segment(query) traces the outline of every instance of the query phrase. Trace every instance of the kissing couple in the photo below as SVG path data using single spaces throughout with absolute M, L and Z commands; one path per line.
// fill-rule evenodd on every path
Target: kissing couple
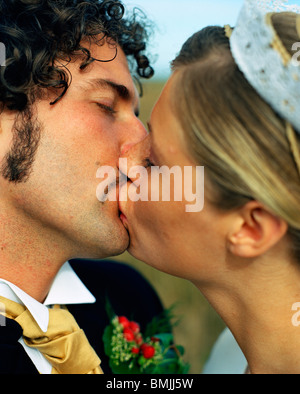
M 130 317 L 144 327 L 164 310 L 152 286 L 140 274 L 128 267 L 105 259 L 128 250 L 133 256 L 155 268 L 190 281 L 200 290 L 229 327 L 223 346 L 238 347 L 246 359 L 245 373 L 258 374 L 300 373 L 298 323 L 293 317 L 300 300 L 300 215 L 300 69 L 294 45 L 300 41 L 300 7 L 283 2 L 246 0 L 235 27 L 208 26 L 189 38 L 172 64 L 172 74 L 152 112 L 148 134 L 139 118 L 139 97 L 132 75 L 149 78 L 154 73 L 145 52 L 148 37 L 146 21 L 124 15 L 124 6 L 120 1 L 94 0 L 84 1 L 2 0 L 0 7 L 1 41 L 5 44 L 6 60 L 0 75 L 1 126 L 0 227 L 1 236 L 0 261 L 0 300 L 5 323 L 0 328 L 0 372 L 15 374 L 94 374 L 111 373 L 102 338 L 109 321 L 105 308 L 106 296 L 117 315 Z M 123 182 L 107 183 L 103 189 L 107 198 L 99 201 L 97 171 L 105 166 L 123 174 Z M 186 193 L 176 193 L 178 183 L 190 186 L 190 194 L 203 196 L 202 209 L 186 210 L 191 202 Z M 161 168 L 178 170 L 169 173 L 167 189 L 174 192 L 164 199 L 164 182 L 153 182 L 153 173 Z M 213 374 L 213 364 L 232 362 L 216 351 L 209 368 Z M 120 167 L 120 159 L 126 159 L 127 169 Z M 143 168 L 139 173 L 129 170 L 134 167 Z

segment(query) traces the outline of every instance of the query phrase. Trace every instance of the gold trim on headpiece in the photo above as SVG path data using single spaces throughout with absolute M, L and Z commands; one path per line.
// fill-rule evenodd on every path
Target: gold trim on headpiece
M 275 13 L 268 13 L 266 16 L 266 23 L 272 27 L 274 34 L 274 38 L 272 44 L 273 49 L 277 51 L 281 56 L 284 65 L 287 66 L 290 62 L 292 58 L 290 54 L 285 47 L 278 35 L 273 25 L 272 18 L 273 14 Z
M 230 26 L 231 25 L 225 25 L 224 27 L 225 31 L 225 35 L 228 36 L 226 37 L 230 39 L 232 34 L 233 30 Z
M 299 39 L 300 37 L 300 15 L 298 15 L 296 21 L 296 27 Z
M 286 122 L 286 128 L 287 138 L 289 142 L 290 147 L 294 160 L 296 167 L 298 171 L 299 177 L 300 175 L 300 154 L 298 142 L 297 138 L 296 133 L 292 125 L 288 122 Z

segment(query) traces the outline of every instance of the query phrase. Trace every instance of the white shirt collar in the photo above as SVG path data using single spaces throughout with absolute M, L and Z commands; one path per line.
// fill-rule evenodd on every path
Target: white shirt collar
M 55 278 L 47 297 L 43 305 L 51 305 L 58 304 L 62 305 L 79 304 L 88 304 L 93 303 L 97 300 L 95 298 L 82 282 L 76 274 L 68 262 L 66 262 L 62 267 Z
M 43 332 L 46 332 L 49 324 L 49 311 L 47 307 L 48 306 L 56 304 L 62 305 L 95 303 L 96 299 L 89 291 L 81 281 L 67 261 L 57 274 L 46 299 L 44 303 L 42 304 L 37 301 L 15 285 L 5 280 L 0 279 L 0 295 L 11 300 L 19 303 L 27 307 L 33 317 Z

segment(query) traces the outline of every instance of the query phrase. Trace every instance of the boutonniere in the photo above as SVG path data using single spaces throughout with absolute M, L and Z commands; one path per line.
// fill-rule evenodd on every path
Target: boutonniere
M 114 374 L 187 374 L 190 366 L 183 361 L 184 348 L 174 344 L 173 334 L 170 332 L 172 328 L 170 322 L 172 308 L 163 313 L 160 317 L 156 317 L 147 327 L 143 335 L 138 323 L 134 321 L 130 321 L 127 317 L 114 315 L 110 311 L 111 319 L 110 323 L 106 328 L 103 337 L 106 355 L 109 357 L 110 368 Z

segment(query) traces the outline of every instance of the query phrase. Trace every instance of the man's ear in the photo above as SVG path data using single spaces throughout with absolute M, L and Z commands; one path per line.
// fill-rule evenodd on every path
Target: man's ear
M 256 257 L 265 253 L 283 238 L 288 229 L 287 223 L 282 219 L 276 216 L 266 209 L 263 205 L 256 201 L 251 201 L 242 207 L 233 221 L 231 231 L 228 236 L 228 243 L 230 252 L 238 257 L 251 258 Z

